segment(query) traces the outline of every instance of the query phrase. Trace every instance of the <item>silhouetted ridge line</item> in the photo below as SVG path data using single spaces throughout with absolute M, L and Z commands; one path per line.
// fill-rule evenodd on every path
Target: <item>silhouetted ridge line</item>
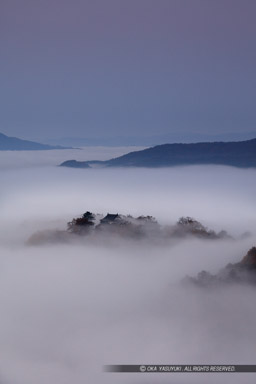
M 0 150 L 3 151 L 7 150 L 12 151 L 33 150 L 46 150 L 63 149 L 67 149 L 72 147 L 53 146 L 36 142 L 25 140 L 20 139 L 15 137 L 10 137 L 0 133 Z
M 88 161 L 82 162 L 74 160 L 69 160 L 62 163 L 61 166 L 81 168 L 96 167 L 162 167 L 186 165 L 202 165 L 207 164 L 232 166 L 244 168 L 256 167 L 256 139 L 237 142 L 212 142 L 185 144 L 165 144 L 152 147 L 144 150 L 131 152 L 122 156 L 105 161 Z

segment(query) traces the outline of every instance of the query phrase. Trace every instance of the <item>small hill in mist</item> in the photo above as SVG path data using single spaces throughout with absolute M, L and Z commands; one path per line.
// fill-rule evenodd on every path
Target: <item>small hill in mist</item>
M 147 242 L 165 242 L 171 240 L 181 240 L 187 237 L 195 237 L 201 239 L 217 240 L 218 239 L 232 239 L 225 231 L 216 232 L 207 228 L 198 221 L 190 217 L 183 217 L 178 220 L 176 224 L 163 226 L 159 224 L 155 218 L 151 216 L 140 216 L 136 218 L 130 215 L 125 215 L 114 213 L 105 215 L 97 214 L 87 211 L 82 215 L 68 222 L 66 231 L 57 230 L 51 231 L 52 230 L 41 231 L 34 234 L 28 239 L 28 244 L 33 245 L 38 245 L 46 243 L 65 242 L 83 237 L 97 242 L 102 239 L 117 240 L 125 239 L 137 241 L 143 239 Z
M 184 165 L 203 165 L 207 164 L 220 165 L 224 165 L 247 168 L 250 167 L 256 167 L 256 139 L 237 142 L 211 142 L 187 144 L 165 144 L 152 147 L 144 150 L 132 152 L 122 156 L 105 161 L 91 161 L 81 162 L 73 160 L 69 160 L 62 163 L 61 166 L 80 168 L 85 168 L 98 166 L 107 167 L 162 167 Z
M 15 137 L 11 137 L 7 136 L 2 133 L 0 133 L 0 150 L 3 151 L 12 151 L 33 150 L 44 150 L 63 149 L 67 149 L 67 147 L 55 146 L 48 145 L 26 140 L 23 140 Z
M 186 277 L 184 280 L 185 283 L 191 283 L 201 287 L 217 287 L 222 286 L 228 284 L 235 284 L 239 283 L 246 284 L 256 284 L 256 247 L 252 247 L 242 259 L 240 262 L 234 264 L 230 263 L 228 264 L 215 275 L 213 275 L 206 271 L 202 271 L 198 273 L 197 277 Z

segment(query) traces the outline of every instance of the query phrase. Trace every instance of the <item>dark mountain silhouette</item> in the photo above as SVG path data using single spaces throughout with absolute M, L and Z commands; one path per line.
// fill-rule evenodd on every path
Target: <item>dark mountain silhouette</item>
M 139 151 L 131 152 L 123 156 L 105 161 L 92 161 L 80 162 L 73 160 L 65 161 L 61 166 L 84 168 L 97 166 L 108 167 L 162 167 L 184 165 L 196 165 L 207 164 L 224 165 L 247 168 L 250 167 L 256 167 L 256 139 L 237 142 L 210 142 L 190 144 L 164 144 Z
M 44 150 L 63 149 L 67 149 L 67 147 L 55 146 L 48 145 L 26 140 L 24 140 L 14 137 L 10 137 L 0 133 L 0 150 L 5 151 L 9 150 L 13 151 L 26 150 Z

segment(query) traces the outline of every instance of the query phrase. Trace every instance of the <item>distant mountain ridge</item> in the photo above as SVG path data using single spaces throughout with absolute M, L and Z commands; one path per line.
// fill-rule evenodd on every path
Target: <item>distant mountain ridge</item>
M 251 167 L 256 167 L 256 138 L 251 140 L 236 142 L 211 142 L 187 144 L 163 144 L 139 151 L 131 152 L 122 156 L 105 161 L 88 161 L 82 162 L 74 160 L 68 160 L 60 165 L 63 166 L 78 168 L 85 168 L 98 166 L 107 167 L 163 167 L 183 165 L 201 165 L 205 164 L 224 165 L 246 168 Z
M 0 133 L 0 151 L 6 151 L 10 150 L 10 151 L 31 150 L 44 150 L 63 149 L 67 149 L 67 147 L 58 146 L 54 146 L 48 145 L 26 140 L 23 140 L 15 137 L 11 137 L 7 136 L 2 133 Z

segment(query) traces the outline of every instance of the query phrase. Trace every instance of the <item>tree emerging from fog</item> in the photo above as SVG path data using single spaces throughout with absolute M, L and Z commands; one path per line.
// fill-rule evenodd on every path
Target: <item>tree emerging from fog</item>
M 107 213 L 107 215 L 93 213 L 87 210 L 85 213 L 78 217 L 72 219 L 67 225 L 67 231 L 56 230 L 54 231 L 51 230 L 41 231 L 34 234 L 29 238 L 28 243 L 33 245 L 50 242 L 58 242 L 67 241 L 72 238 L 73 240 L 77 236 L 82 237 L 99 238 L 123 239 L 136 240 L 145 239 L 149 241 L 162 241 L 174 239 L 178 240 L 188 237 L 194 237 L 202 239 L 209 239 L 213 240 L 222 239 L 231 239 L 227 232 L 223 230 L 217 233 L 213 230 L 209 229 L 198 221 L 190 217 L 181 217 L 175 224 L 165 225 L 161 225 L 153 216 L 147 215 L 141 215 L 137 217 L 130 215 L 125 215 L 117 213 Z

